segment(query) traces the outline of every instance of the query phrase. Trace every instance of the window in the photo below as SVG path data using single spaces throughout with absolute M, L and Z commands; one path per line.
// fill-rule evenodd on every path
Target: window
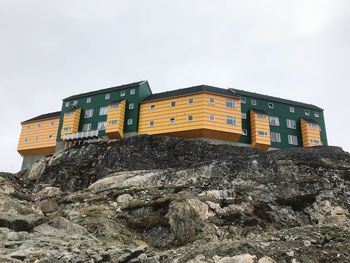
M 76 101 L 75 99 L 72 103 L 73 106 L 76 106 L 78 103 L 77 99 Z
M 67 112 L 66 114 L 65 112 L 65 117 L 69 117 L 73 116 L 73 112 Z
M 115 103 L 113 103 L 109 106 L 112 108 L 118 108 L 119 107 L 119 103 L 117 102 Z
M 308 126 L 311 128 L 318 129 L 319 128 L 318 124 L 314 123 L 308 123 Z
M 85 123 L 87 124 L 83 124 L 82 131 L 84 132 L 92 130 L 91 129 L 91 123 Z
M 288 143 L 292 145 L 298 145 L 298 141 L 297 136 L 293 135 L 288 135 Z
M 291 106 L 290 105 L 289 110 L 292 114 L 293 113 L 295 112 L 295 108 Z
M 320 115 L 317 111 L 316 113 L 315 111 L 314 116 L 318 118 Z
M 91 103 L 91 98 L 90 97 L 86 99 L 86 103 Z
M 263 136 L 266 137 L 268 133 L 267 131 L 260 131 L 259 129 L 258 134 L 259 136 Z
M 132 125 L 133 123 L 133 119 L 128 119 L 127 121 L 127 125 Z
M 175 123 L 175 118 L 173 117 L 171 118 L 170 119 L 170 123 L 173 124 Z
M 124 97 L 125 95 L 125 91 L 121 91 L 120 93 L 120 97 Z
M 194 120 L 193 119 L 193 117 L 194 116 L 191 115 L 187 116 L 187 120 L 190 121 Z
M 170 103 L 171 107 L 175 107 L 176 106 L 176 102 L 174 101 L 173 101 Z
M 226 124 L 236 126 L 237 124 L 237 118 L 233 116 L 226 116 Z
M 154 125 L 154 121 L 152 119 L 149 123 L 149 126 L 153 127 Z
M 286 120 L 287 124 L 287 128 L 294 129 L 296 129 L 296 122 L 297 121 L 288 119 Z
M 263 119 L 267 118 L 267 115 L 262 113 L 257 113 L 257 118 L 259 119 Z
M 24 138 L 24 142 L 26 143 L 28 141 L 27 138 Z
M 209 115 L 209 120 L 211 121 L 215 121 L 215 115 Z
M 69 102 L 65 102 L 65 107 L 69 107 L 70 103 Z
M 242 119 L 247 119 L 247 114 L 246 113 L 242 113 L 242 115 L 241 113 Z
M 129 105 L 129 109 L 134 109 L 134 103 L 130 103 Z
M 214 97 L 210 97 L 209 100 L 210 105 L 211 104 L 215 104 L 215 98 Z
M 64 131 L 70 131 L 71 129 L 71 127 L 64 127 Z
M 251 105 L 257 105 L 257 101 L 254 99 L 251 100 Z
M 310 115 L 310 111 L 309 110 L 305 110 L 305 115 L 308 116 Z
M 113 119 L 115 120 L 109 120 L 109 124 L 108 122 L 109 125 L 117 124 L 117 120 Z
M 51 127 L 53 127 L 55 123 L 53 122 L 50 123 Z
M 268 107 L 269 109 L 273 109 L 274 108 L 274 104 L 270 102 L 269 104 L 268 102 Z
M 189 98 L 191 99 L 188 99 L 188 104 L 193 104 L 193 98 Z
M 155 110 L 156 109 L 156 105 L 151 105 L 150 108 L 151 110 Z
M 100 116 L 107 115 L 108 111 L 108 107 L 101 107 L 99 113 Z
M 100 122 L 98 122 L 98 130 L 105 130 L 106 124 L 106 122 L 104 121 Z
M 110 94 L 105 94 L 105 100 L 110 99 Z
M 311 140 L 311 144 L 316 145 L 320 145 L 320 141 L 316 139 L 311 139 L 310 142 Z
M 270 116 L 270 125 L 275 126 L 279 126 L 280 125 L 279 118 L 280 117 L 276 117 Z
M 275 132 L 271 132 L 270 134 L 270 138 L 272 142 L 281 142 L 281 138 L 280 133 Z
M 242 135 L 247 136 L 247 129 L 242 129 Z
M 226 99 L 226 108 L 235 108 L 236 107 L 236 103 L 235 100 L 231 99 Z
M 52 135 L 49 135 L 48 138 L 48 140 L 51 140 L 52 139 Z
M 135 89 L 131 89 L 130 91 L 130 95 L 134 95 L 135 93 Z
M 84 118 L 89 118 L 93 116 L 93 109 L 89 109 L 85 110 Z
M 245 104 L 246 102 L 246 98 L 245 97 L 241 97 L 241 103 Z

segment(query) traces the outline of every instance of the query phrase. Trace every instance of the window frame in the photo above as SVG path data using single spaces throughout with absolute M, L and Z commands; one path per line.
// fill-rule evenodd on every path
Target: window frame
M 286 119 L 286 122 L 287 128 L 292 129 L 296 129 L 297 128 L 296 121 L 297 120 Z M 291 122 L 289 121 L 293 121 L 294 123 L 294 127 L 290 127 L 289 123 Z
M 98 131 L 102 131 L 106 130 L 106 123 L 107 125 L 106 121 L 100 121 L 99 123 L 98 121 L 97 129 Z M 100 124 L 103 123 L 104 125 L 104 129 L 100 129 Z
M 242 104 L 246 104 L 246 98 L 245 97 L 241 97 L 241 99 L 240 99 Z
M 70 106 L 70 102 L 68 100 L 67 102 L 66 100 L 65 105 L 66 108 Z
M 318 112 L 314 112 L 314 116 L 317 118 L 321 117 L 320 116 L 320 113 Z
M 90 123 L 87 123 L 83 124 L 82 128 L 82 132 L 87 132 L 92 130 L 92 124 Z M 87 126 L 89 128 L 87 130 L 83 128 Z
M 133 125 L 133 119 L 131 118 L 127 120 L 127 124 L 128 126 Z
M 216 102 L 216 101 L 215 97 L 209 97 L 209 104 L 210 104 L 214 105 Z
M 298 137 L 295 135 L 288 135 L 288 144 L 291 145 L 296 145 L 297 147 L 298 143 Z M 296 138 L 296 143 L 291 142 L 294 141 L 289 138 Z
M 226 125 L 235 126 L 237 126 L 237 117 L 235 116 L 226 116 Z M 230 123 L 228 123 L 230 119 L 231 121 L 232 119 L 232 124 Z
M 280 125 L 280 118 L 275 116 L 269 116 L 269 124 L 272 126 L 279 127 Z M 275 120 L 277 120 L 277 124 L 273 124 L 272 122 L 273 118 Z
M 135 104 L 134 103 L 130 103 L 128 108 L 130 109 L 134 109 Z
M 125 91 L 120 91 L 120 97 L 125 97 L 126 93 Z
M 99 116 L 104 116 L 108 115 L 108 108 L 110 107 L 106 106 L 103 106 L 105 107 L 100 107 L 99 112 Z
M 193 121 L 193 115 L 188 115 L 187 117 L 187 121 L 189 121 L 189 122 Z
M 242 129 L 242 135 L 244 136 L 248 136 L 248 132 L 247 129 Z
M 310 116 L 310 110 L 304 110 L 305 117 L 306 116 Z
M 153 105 L 150 105 L 150 110 L 155 110 L 156 109 L 156 105 L 155 104 L 151 104 Z
M 136 92 L 136 90 L 134 89 L 130 89 L 130 95 L 134 95 Z
M 150 127 L 154 127 L 155 122 L 153 121 L 155 120 L 151 120 L 150 119 L 149 124 Z
M 242 120 L 243 119 L 247 119 L 247 113 L 241 113 Z
M 89 103 L 91 103 L 92 99 L 91 97 L 88 97 L 86 100 L 87 105 Z
M 189 105 L 193 104 L 194 100 L 193 98 L 189 98 L 188 100 L 188 104 L 191 104 Z
M 176 101 L 171 101 L 170 103 L 170 107 L 176 107 Z
M 84 119 L 91 118 L 93 117 L 94 109 L 93 108 L 91 109 L 86 109 L 84 113 Z M 91 110 L 91 116 L 87 116 L 87 112 L 90 112 Z
M 291 113 L 295 113 L 295 107 L 293 106 L 289 106 L 289 112 Z
M 277 143 L 281 143 L 281 134 L 278 132 L 276 132 L 270 131 L 270 141 L 273 142 Z M 278 135 L 277 138 L 277 140 L 273 140 L 272 135 L 274 134 Z
M 236 108 L 236 101 L 233 99 L 226 99 L 225 102 L 226 108 L 228 108 L 232 109 Z M 228 104 L 232 104 L 233 105 L 228 105 Z
M 251 105 L 256 106 L 257 104 L 257 100 L 255 99 L 251 99 Z
M 267 137 L 268 136 L 268 132 L 264 130 L 258 130 L 257 133 L 258 136 Z
M 274 109 L 274 103 L 272 102 L 268 102 L 268 108 L 270 109 Z
M 110 93 L 107 93 L 107 95 L 106 93 L 104 97 L 105 99 L 106 100 L 110 99 Z
M 169 122 L 171 124 L 175 124 L 176 120 L 176 118 L 174 117 L 170 117 Z

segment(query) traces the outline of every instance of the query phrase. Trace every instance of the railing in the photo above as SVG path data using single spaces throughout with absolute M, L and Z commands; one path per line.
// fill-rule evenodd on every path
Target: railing
M 92 130 L 88 131 L 81 132 L 65 135 L 63 138 L 63 140 L 74 140 L 83 139 L 87 139 L 95 137 L 98 137 L 98 130 Z

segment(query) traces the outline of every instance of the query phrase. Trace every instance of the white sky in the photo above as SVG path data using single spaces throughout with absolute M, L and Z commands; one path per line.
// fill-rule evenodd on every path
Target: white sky
M 224 88 L 232 87 L 315 104 L 325 109 L 325 114 L 329 143 L 350 150 L 349 134 L 350 128 L 349 106 L 350 98 L 350 0 L 215 0 L 178 0 L 174 1 L 160 0 L 90 1 L 0 0 L 0 85 L 1 93 L 0 116 L 0 171 L 19 171 L 22 159 L 16 150 L 20 129 L 20 122 L 43 113 L 60 110 L 62 98 L 79 93 L 142 80 L 148 80 L 154 93 L 201 84 L 215 85 Z

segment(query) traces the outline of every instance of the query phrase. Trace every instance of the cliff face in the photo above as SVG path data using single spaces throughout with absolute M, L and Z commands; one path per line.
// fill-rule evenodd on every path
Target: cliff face
M 301 148 L 263 153 L 253 149 L 221 145 L 210 145 L 205 142 L 163 137 L 140 136 L 119 141 L 95 143 L 71 148 L 50 158 L 43 159 L 24 175 L 0 175 L 0 239 L 4 245 L 0 245 L 0 255 L 7 260 L 31 260 L 47 258 L 52 262 L 86 262 L 91 259 L 95 262 L 259 262 L 347 262 L 350 257 L 349 211 L 350 181 L 350 155 L 336 147 Z

